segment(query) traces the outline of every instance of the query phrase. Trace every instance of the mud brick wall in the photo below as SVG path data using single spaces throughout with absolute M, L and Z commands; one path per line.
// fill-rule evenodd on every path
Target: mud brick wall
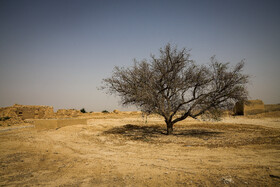
M 46 119 L 53 118 L 54 116 L 54 114 L 53 107 L 47 106 L 40 106 L 22 105 L 14 105 L 13 108 L 16 108 L 16 114 L 24 120 L 25 119 Z
M 58 118 L 62 118 L 77 117 L 82 115 L 82 114 L 79 110 L 71 109 L 59 109 L 56 113 L 56 117 Z
M 237 115 L 253 115 L 263 113 L 265 112 L 265 108 L 264 104 L 262 100 L 248 100 L 250 101 L 242 102 L 237 102 L 234 108 L 234 114 Z
M 34 120 L 34 125 L 36 129 L 46 129 L 44 130 L 50 129 L 54 129 L 63 127 L 72 125 L 83 124 L 87 124 L 87 119 L 37 119 L 39 120 Z
M 261 113 L 264 113 L 265 110 L 263 101 L 259 100 L 252 100 L 248 101 L 246 104 L 245 102 L 244 109 L 244 113 L 245 117 L 247 115 L 253 115 Z
M 17 104 L 10 107 L 1 108 L 0 111 L 0 116 L 3 117 L 7 116 L 12 118 L 19 117 L 23 120 L 28 119 L 47 119 L 54 118 L 55 116 L 53 109 L 53 107 L 47 106 L 41 106 L 23 105 L 17 105 Z

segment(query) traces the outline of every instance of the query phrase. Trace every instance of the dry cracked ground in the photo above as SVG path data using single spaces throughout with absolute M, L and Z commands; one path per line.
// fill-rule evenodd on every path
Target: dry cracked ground
M 103 116 L 90 118 L 87 125 L 74 125 L 57 129 L 43 130 L 38 130 L 34 128 L 25 128 L 1 127 L 0 132 L 0 186 L 129 186 L 280 186 L 280 118 L 264 119 L 229 118 L 219 122 L 207 122 L 191 120 L 186 120 L 174 126 L 174 135 L 166 136 L 163 122 L 160 118 L 154 117 L 148 118 L 148 123 L 144 123 L 141 116 L 116 116 Z

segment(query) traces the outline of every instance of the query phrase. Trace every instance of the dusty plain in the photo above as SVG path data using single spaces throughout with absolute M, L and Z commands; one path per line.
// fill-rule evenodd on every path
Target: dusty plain
M 32 122 L 17 125 L 0 127 L 0 186 L 129 186 L 280 186 L 280 118 L 275 116 L 235 117 L 227 117 L 218 122 L 204 121 L 188 119 L 175 125 L 173 135 L 165 136 L 165 128 L 163 120 L 157 116 L 149 116 L 146 124 L 141 114 L 93 114 L 86 116 L 87 124 L 78 124 L 55 129 L 44 130 L 33 128 Z

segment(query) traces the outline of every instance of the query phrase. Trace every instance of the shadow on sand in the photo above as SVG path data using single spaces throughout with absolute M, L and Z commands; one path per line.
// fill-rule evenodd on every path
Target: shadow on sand
M 108 134 L 121 135 L 128 138 L 132 140 L 145 140 L 143 141 L 151 140 L 151 138 L 156 138 L 164 136 L 166 136 L 166 129 L 162 126 L 157 125 L 145 126 L 129 124 L 119 127 L 115 127 L 108 130 L 103 133 Z M 224 132 L 211 131 L 204 129 L 191 129 L 177 128 L 175 127 L 172 135 L 168 135 L 170 136 L 185 137 L 194 137 L 206 139 L 217 136 L 223 133 Z

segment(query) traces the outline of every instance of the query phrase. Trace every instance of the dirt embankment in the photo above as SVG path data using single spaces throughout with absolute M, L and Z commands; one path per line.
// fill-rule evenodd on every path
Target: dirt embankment
M 87 125 L 76 125 L 63 127 L 56 130 L 37 130 L 33 128 L 25 128 L 0 132 L 0 185 L 36 186 L 40 185 L 55 186 L 180 186 L 274 186 L 280 185 L 280 121 L 269 121 L 262 119 L 249 123 L 250 119 L 244 119 L 244 124 L 240 118 L 233 118 L 223 122 L 206 122 L 187 120 L 174 126 L 174 135 L 166 136 L 162 119 L 155 117 L 147 118 L 149 123 L 145 124 L 141 116 L 99 117 L 95 119 L 89 119 Z

